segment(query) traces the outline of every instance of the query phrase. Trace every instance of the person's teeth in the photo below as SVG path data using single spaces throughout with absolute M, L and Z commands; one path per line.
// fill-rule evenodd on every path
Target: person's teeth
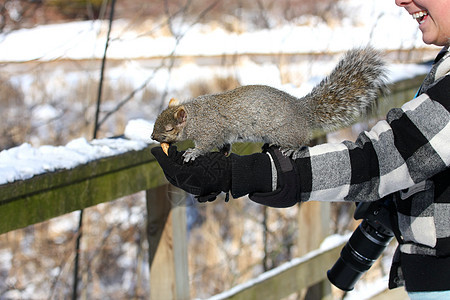
M 428 13 L 424 11 L 420 11 L 422 12 L 419 12 L 412 14 L 413 19 L 417 19 L 423 17 L 423 16 L 428 15 Z

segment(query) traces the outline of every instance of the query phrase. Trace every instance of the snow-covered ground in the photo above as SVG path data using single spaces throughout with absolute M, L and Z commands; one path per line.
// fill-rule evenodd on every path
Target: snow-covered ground
M 278 24 L 269 30 L 258 30 L 240 33 L 228 32 L 221 28 L 198 24 L 191 26 L 181 24 L 177 29 L 183 36 L 179 42 L 172 36 L 156 35 L 142 35 L 141 31 L 127 30 L 129 23 L 124 20 L 118 20 L 113 23 L 112 40 L 109 46 L 108 57 L 112 59 L 131 59 L 170 56 L 175 49 L 174 54 L 180 56 L 210 56 L 232 54 L 308 53 L 341 52 L 356 47 L 370 45 L 378 49 L 389 50 L 420 48 L 425 47 L 415 21 L 404 11 L 396 6 L 392 0 L 363 1 L 353 0 L 340 1 L 346 17 L 336 24 L 328 24 L 317 17 L 309 16 L 302 16 L 288 24 Z M 40 26 L 34 29 L 24 29 L 0 36 L 0 62 L 21 62 L 33 60 L 45 61 L 59 59 L 89 59 L 102 57 L 105 43 L 107 22 L 95 21 L 86 21 L 55 25 Z

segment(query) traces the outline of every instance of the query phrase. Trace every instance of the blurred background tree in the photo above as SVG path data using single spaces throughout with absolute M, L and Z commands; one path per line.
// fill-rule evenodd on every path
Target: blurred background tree
M 55 7 L 58 11 L 66 17 L 70 19 L 97 19 L 103 16 L 103 12 L 105 8 L 105 4 L 109 1 L 105 0 L 52 0 L 48 0 L 46 4 L 50 7 Z

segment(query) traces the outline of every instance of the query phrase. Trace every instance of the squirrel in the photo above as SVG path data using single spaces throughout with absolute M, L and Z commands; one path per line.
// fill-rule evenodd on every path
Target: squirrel
M 298 150 L 310 140 L 312 131 L 316 129 L 331 130 L 348 125 L 375 104 L 379 93 L 386 89 L 386 68 L 380 52 L 370 47 L 348 51 L 338 63 L 329 76 L 325 78 L 304 97 L 298 98 L 278 89 L 263 85 L 253 85 L 243 86 L 221 93 L 201 96 L 180 104 L 175 98 L 171 100 L 168 107 L 156 119 L 152 135 L 152 139 L 162 143 L 172 143 L 187 140 L 193 140 L 196 147 L 184 151 L 184 161 L 188 162 L 216 147 L 223 152 L 230 152 L 232 142 L 242 141 L 267 143 L 280 146 L 282 153 L 294 159 L 298 158 Z

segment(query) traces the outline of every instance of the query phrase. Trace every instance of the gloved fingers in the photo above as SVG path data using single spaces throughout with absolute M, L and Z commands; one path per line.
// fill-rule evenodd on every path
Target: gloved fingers
M 180 157 L 181 157 L 184 152 L 178 152 L 177 150 L 177 146 L 169 146 L 168 153 L 168 157 L 174 160 L 176 160 Z
M 184 161 L 183 152 L 178 152 L 176 146 L 171 146 L 168 151 L 168 156 L 163 152 L 161 147 L 152 148 L 151 151 L 160 165 L 168 181 L 172 184 L 194 195 L 203 195 L 197 198 L 201 202 L 213 201 L 222 190 L 228 191 L 229 189 L 231 163 L 229 158 L 218 152 L 208 153 L 202 156 L 197 157 L 193 162 L 185 163 Z
M 168 154 L 165 154 L 161 146 L 152 147 L 151 152 L 155 157 L 159 156 L 158 157 L 163 155 L 167 157 L 171 157 L 173 158 L 183 154 L 183 152 L 178 152 L 177 150 L 177 146 L 172 146 L 170 145 L 168 150 Z
M 156 157 L 154 158 L 158 158 L 158 157 L 163 155 L 163 154 L 165 155 L 164 151 L 163 151 L 161 146 L 156 146 L 151 149 L 151 153 Z
M 203 203 L 207 202 L 211 202 L 217 199 L 215 198 L 221 193 L 219 192 L 214 192 L 209 194 L 201 196 L 195 196 L 198 202 Z M 229 202 L 230 198 L 230 194 L 231 193 L 227 192 L 225 194 L 225 202 Z
M 196 200 L 201 203 L 210 202 L 214 201 L 216 198 L 220 193 L 221 192 L 214 192 L 209 194 L 200 196 L 195 196 Z
M 175 177 L 175 176 L 179 171 L 182 166 L 182 165 L 178 164 L 176 159 L 178 155 L 178 153 L 176 147 L 175 146 L 170 148 L 169 147 L 169 156 L 165 154 L 161 147 L 155 147 L 151 149 L 151 153 L 153 154 L 163 170 L 167 178 L 168 177 Z

